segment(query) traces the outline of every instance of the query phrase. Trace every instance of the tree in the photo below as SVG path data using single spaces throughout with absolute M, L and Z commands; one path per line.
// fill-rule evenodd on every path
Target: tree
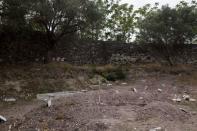
M 105 35 L 106 39 L 111 40 L 126 42 L 130 42 L 131 38 L 132 38 L 132 34 L 134 33 L 135 22 L 136 14 L 133 8 L 133 5 L 123 4 L 118 3 L 120 2 L 119 0 L 114 2 L 114 1 L 107 3 L 107 10 L 109 10 L 108 14 L 106 18 L 105 31 Z
M 36 0 L 34 1 L 33 2 L 32 7 L 29 13 L 30 13 L 29 21 L 31 22 L 34 29 L 35 30 L 45 33 L 47 37 L 47 40 L 46 47 L 48 51 L 52 50 L 60 39 L 68 34 L 77 32 L 78 31 L 84 27 L 86 21 L 90 19 L 88 14 L 89 8 L 93 4 L 91 1 L 85 0 Z M 47 61 L 47 57 L 46 55 L 46 59 Z
M 162 8 L 161 9 L 157 8 L 153 8 L 147 13 L 142 17 L 138 19 L 138 26 L 139 30 L 138 35 L 136 41 L 140 43 L 147 43 L 151 44 L 150 47 L 154 47 L 150 49 L 158 52 L 157 54 L 161 55 L 170 65 L 173 65 L 177 56 L 177 55 L 181 55 L 183 53 L 181 49 L 175 47 L 185 47 L 185 43 L 186 44 L 190 43 L 195 36 L 197 32 L 197 7 L 195 1 L 190 4 L 183 2 L 182 2 L 175 8 L 171 8 L 168 6 L 162 6 Z
M 97 40 L 101 39 L 102 31 L 104 27 L 105 20 L 107 16 L 107 14 L 105 8 L 105 4 L 103 0 L 94 0 L 96 1 L 91 1 L 87 9 L 88 9 L 86 13 L 87 20 L 86 21 L 84 28 L 80 30 L 80 34 L 79 32 L 80 38 L 85 39 Z

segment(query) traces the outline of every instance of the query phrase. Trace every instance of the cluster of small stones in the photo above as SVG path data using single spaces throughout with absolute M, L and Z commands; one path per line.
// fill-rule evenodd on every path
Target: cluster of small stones
M 63 58 L 59 57 L 55 58 L 54 56 L 52 59 L 52 61 L 57 62 L 64 62 L 65 60 L 64 56 Z
M 63 57 L 53 57 L 52 60 L 54 62 L 65 62 L 65 58 Z M 41 57 L 43 58 L 36 58 L 35 61 L 37 62 L 46 60 L 45 59 L 45 57 Z
M 123 54 L 113 54 L 110 60 L 110 63 L 113 64 L 121 64 L 119 65 L 131 64 L 139 62 L 152 62 L 154 61 L 153 58 L 152 58 L 148 56 L 138 55 L 140 56 L 127 56 Z

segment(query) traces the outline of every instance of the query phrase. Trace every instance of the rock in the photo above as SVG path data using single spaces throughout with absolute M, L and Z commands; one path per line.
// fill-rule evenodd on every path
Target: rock
M 166 85 L 164 84 L 162 84 L 162 87 L 166 87 Z
M 135 88 L 131 88 L 132 91 L 136 93 L 137 93 L 137 89 Z
M 9 125 L 8 131 L 11 131 L 12 129 L 12 125 Z
M 163 90 L 162 89 L 158 89 L 158 92 L 162 92 Z
M 16 102 L 16 99 L 14 98 L 5 98 L 4 101 L 7 102 Z
M 64 62 L 65 60 L 65 58 L 61 58 L 61 60 L 59 61 Z
M 183 99 L 189 101 L 190 100 L 190 96 L 188 95 L 183 95 Z
M 184 109 L 182 108 L 179 108 L 180 110 L 186 113 L 188 112 Z
M 121 83 L 121 85 L 127 85 L 127 83 Z
M 81 90 L 81 92 L 88 92 L 88 90 Z
M 118 94 L 121 93 L 117 90 L 115 91 L 117 95 Z
M 172 99 L 174 102 L 181 102 L 182 101 L 181 98 L 176 98 Z
M 56 59 L 54 56 L 52 59 L 53 62 L 57 60 Z
M 140 97 L 139 100 L 143 100 L 143 97 Z
M 192 102 L 196 102 L 196 99 L 190 98 L 189 101 Z
M 48 107 L 51 107 L 52 105 L 52 99 L 48 99 L 47 104 Z
M 149 89 L 148 88 L 148 86 L 145 86 L 145 90 Z
M 0 123 L 3 123 L 7 121 L 8 120 L 4 117 L 0 115 Z
M 107 86 L 111 86 L 113 85 L 109 83 L 108 85 L 107 83 Z
M 150 129 L 149 131 L 161 131 L 163 129 L 161 127 L 157 127 L 157 128 Z

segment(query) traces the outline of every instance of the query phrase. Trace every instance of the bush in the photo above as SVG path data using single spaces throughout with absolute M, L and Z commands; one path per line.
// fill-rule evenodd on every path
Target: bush
M 123 67 L 117 66 L 113 66 L 109 65 L 101 68 L 93 68 L 93 73 L 103 76 L 106 80 L 111 81 L 122 80 L 126 78 L 126 68 L 124 69 Z

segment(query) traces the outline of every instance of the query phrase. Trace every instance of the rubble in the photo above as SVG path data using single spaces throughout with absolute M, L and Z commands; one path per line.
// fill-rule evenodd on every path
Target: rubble
M 4 101 L 7 102 L 16 102 L 16 99 L 14 98 L 5 98 Z
M 150 129 L 149 131 L 161 131 L 163 129 L 161 127 L 157 127 L 157 128 Z
M 189 101 L 192 102 L 196 102 L 196 99 L 190 98 Z
M 132 91 L 136 93 L 137 93 L 137 89 L 135 88 L 131 88 Z
M 183 95 L 183 99 L 187 101 L 191 100 L 190 99 L 190 96 L 188 95 Z
M 158 92 L 162 92 L 163 90 L 162 89 L 158 89 Z
M 182 101 L 181 98 L 176 98 L 172 99 L 174 102 L 181 102 Z
M 0 123 L 3 123 L 7 121 L 8 120 L 4 117 L 0 115 Z

